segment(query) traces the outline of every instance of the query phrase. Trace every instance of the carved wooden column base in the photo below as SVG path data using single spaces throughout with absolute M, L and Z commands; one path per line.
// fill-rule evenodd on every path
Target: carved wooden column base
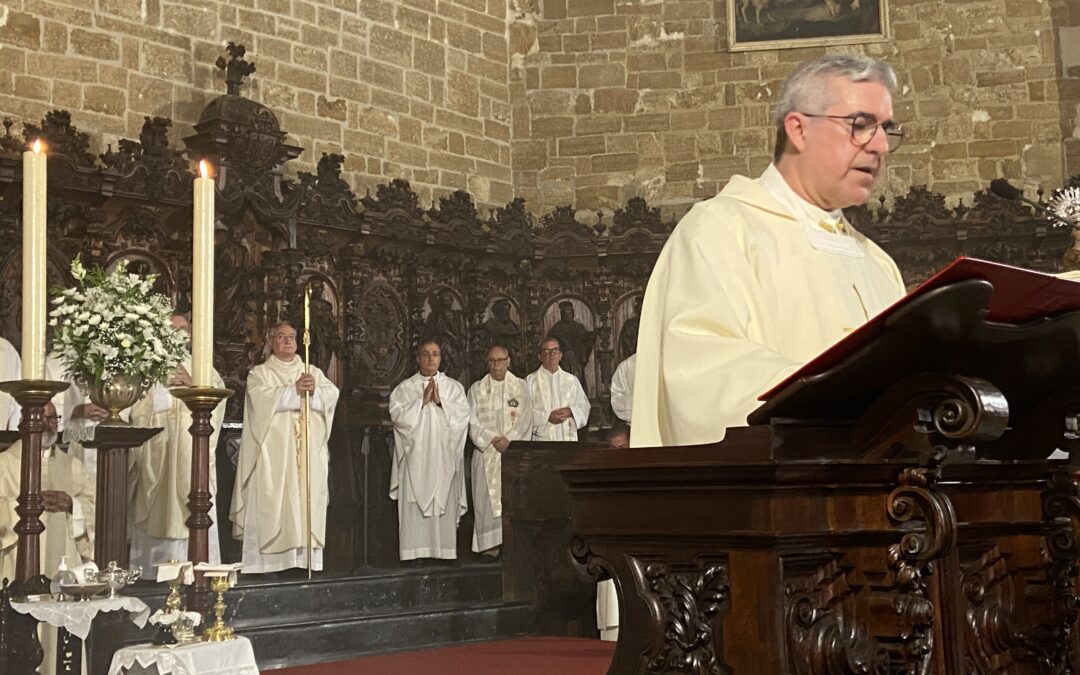
M 191 490 L 188 501 L 189 518 L 186 522 L 189 529 L 188 558 L 192 563 L 207 562 L 209 549 L 208 532 L 213 521 L 209 514 L 213 505 L 213 497 L 209 490 L 209 454 L 212 450 L 209 446 L 210 437 L 213 431 L 211 420 L 212 413 L 221 402 L 233 394 L 231 389 L 206 387 L 186 387 L 171 390 L 172 395 L 185 403 L 192 415 L 192 424 L 189 430 L 192 436 Z M 209 584 L 202 572 L 196 571 L 194 584 L 188 589 L 187 609 L 207 615 L 211 607 Z

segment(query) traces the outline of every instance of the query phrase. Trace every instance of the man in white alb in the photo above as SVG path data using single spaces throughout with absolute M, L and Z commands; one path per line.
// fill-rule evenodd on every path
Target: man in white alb
M 170 387 L 188 387 L 192 385 L 190 373 L 191 361 L 189 353 L 165 385 L 157 385 L 131 409 L 131 421 L 134 426 L 164 429 L 129 455 L 129 487 L 131 494 L 129 515 L 131 524 L 130 549 L 130 565 L 149 570 L 158 563 L 170 560 L 188 560 L 188 516 L 187 501 L 191 490 L 192 438 L 190 431 L 192 417 L 186 405 L 170 393 Z M 209 442 L 209 483 L 211 498 L 216 499 L 216 472 L 215 451 L 226 405 L 223 399 L 211 415 L 212 430 Z M 208 533 L 209 544 L 208 559 L 211 564 L 220 563 L 220 544 L 216 519 L 212 514 L 213 522 Z M 172 315 L 171 324 L 191 336 L 191 327 L 185 315 Z M 223 388 L 224 382 L 216 370 L 212 370 L 212 387 Z
M 501 346 L 492 346 L 485 357 L 489 373 L 471 386 L 468 395 L 469 405 L 472 413 L 469 430 L 475 449 L 472 456 L 472 480 L 474 511 L 473 551 L 497 557 L 502 542 L 502 499 L 501 462 L 502 454 L 512 441 L 530 439 L 532 417 L 528 387 L 526 382 L 509 371 L 511 363 L 507 349 Z
M 456 541 L 458 521 L 468 508 L 464 486 L 464 446 L 470 418 L 469 406 L 463 386 L 440 371 L 441 351 L 438 342 L 427 341 L 417 346 L 416 357 L 419 371 L 396 386 L 390 396 L 389 411 L 394 427 L 394 449 L 389 497 L 397 501 L 399 520 L 399 556 L 402 561 L 430 558 L 451 560 L 457 557 Z
M 245 574 L 277 572 L 291 568 L 306 568 L 308 564 L 307 483 L 305 472 L 310 466 L 311 502 L 311 569 L 322 570 L 328 500 L 329 439 L 339 391 L 315 365 L 308 372 L 303 361 L 297 354 L 297 332 L 291 324 L 283 323 L 271 328 L 269 341 L 272 352 L 263 364 L 253 367 L 247 378 L 244 419 L 231 512 L 234 538 L 242 539 L 242 563 Z M 305 452 L 304 395 L 310 395 L 310 416 L 308 425 L 309 453 Z
M 903 140 L 903 128 L 893 120 L 892 94 L 896 89 L 896 76 L 889 64 L 862 56 L 828 55 L 800 65 L 783 86 L 775 117 L 778 136 L 773 163 L 757 180 L 735 175 L 719 195 L 696 204 L 680 222 L 663 248 L 647 286 L 640 324 L 634 388 L 632 443 L 636 447 L 718 442 L 728 427 L 746 425 L 746 416 L 759 405 L 757 397 L 899 298 L 906 292 L 898 268 L 885 252 L 851 227 L 840 209 L 865 203 L 884 169 L 885 157 Z
M 542 366 L 526 377 L 530 393 L 532 412 L 532 440 L 561 441 L 577 441 L 578 430 L 586 426 L 591 408 L 580 382 L 576 377 L 560 368 L 562 352 L 558 339 L 549 337 L 542 342 L 537 356 Z

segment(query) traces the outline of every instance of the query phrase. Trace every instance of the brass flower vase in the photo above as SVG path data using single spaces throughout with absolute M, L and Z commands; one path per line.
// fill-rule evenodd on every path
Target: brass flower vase
M 108 411 L 109 416 L 99 424 L 102 426 L 130 426 L 129 422 L 122 419 L 120 413 L 140 400 L 149 388 L 149 383 L 141 376 L 115 375 L 110 379 L 88 382 L 85 386 L 86 392 L 92 403 Z

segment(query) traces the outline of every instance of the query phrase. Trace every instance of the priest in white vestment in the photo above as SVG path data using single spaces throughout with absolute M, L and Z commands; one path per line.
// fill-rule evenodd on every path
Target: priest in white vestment
M 322 570 L 328 500 L 328 444 L 339 391 L 315 365 L 306 372 L 304 362 L 297 354 L 297 333 L 293 326 L 283 322 L 271 329 L 269 340 L 272 352 L 264 363 L 252 368 L 247 379 L 243 428 L 230 514 L 234 538 L 242 540 L 242 563 L 245 574 L 269 573 L 308 566 L 308 544 L 306 467 L 310 466 L 311 502 L 312 570 Z M 304 452 L 304 394 L 310 395 L 310 462 Z
M 866 202 L 884 169 L 885 156 L 902 140 L 903 130 L 893 119 L 892 96 L 897 80 L 889 64 L 860 56 L 829 55 L 801 65 L 784 86 L 776 115 L 778 134 L 775 162 L 757 180 L 735 175 L 720 194 L 693 206 L 666 242 L 647 285 L 639 331 L 633 411 L 632 444 L 637 447 L 718 442 L 728 427 L 746 425 L 746 416 L 761 404 L 756 398 L 904 295 L 905 288 L 896 265 L 883 250 L 851 227 L 840 209 Z
M 0 336 L 0 382 L 17 380 L 21 378 L 21 360 L 19 354 L 10 342 Z M 18 403 L 8 394 L 0 391 L 0 430 L 17 430 L 21 415 L 21 410 Z
M 618 419 L 631 424 L 633 404 L 633 392 L 636 364 L 636 353 L 619 363 L 612 377 L 611 386 L 611 402 L 612 410 Z
M 94 519 L 96 481 L 88 473 L 80 461 L 56 446 L 58 418 L 54 406 L 50 403 L 45 406 L 46 428 L 42 435 L 41 488 L 44 510 L 40 518 L 46 529 L 40 539 L 41 573 L 51 578 L 55 575 L 62 557 L 68 556 L 68 566 L 73 567 L 92 558 L 93 550 Z M 15 511 L 20 488 L 22 453 L 22 441 L 18 440 L 0 454 L 0 579 L 14 580 L 16 570 L 17 536 L 14 529 L 20 518 Z
M 149 570 L 156 564 L 170 560 L 188 560 L 188 499 L 191 489 L 192 453 L 191 414 L 184 402 L 173 397 L 169 387 L 192 387 L 190 372 L 191 362 L 190 353 L 164 385 L 156 385 L 131 410 L 131 423 L 136 426 L 164 430 L 129 454 L 130 526 L 130 565 Z M 209 441 L 209 492 L 216 502 L 216 471 L 215 452 L 225 411 L 224 399 L 211 414 L 212 431 Z M 211 510 L 212 524 L 208 532 L 208 561 L 212 564 L 220 563 L 220 545 L 215 510 Z M 172 325 L 191 336 L 191 326 L 184 315 L 172 315 Z M 212 387 L 223 388 L 224 382 L 216 370 L 212 370 Z
M 526 377 L 530 393 L 532 412 L 532 439 L 544 441 L 577 441 L 578 430 L 586 426 L 590 412 L 591 406 L 579 380 L 573 375 L 561 369 L 562 350 L 558 339 L 549 336 L 541 344 L 538 356 L 542 366 Z
M 399 556 L 402 561 L 424 558 L 457 559 L 456 543 L 458 522 L 467 509 L 467 500 L 464 488 L 464 446 L 470 418 L 469 405 L 462 385 L 438 370 L 441 362 L 441 351 L 437 342 L 429 341 L 418 345 L 416 355 L 419 371 L 396 386 L 390 395 L 389 411 L 394 427 L 394 443 L 389 496 L 398 503 L 399 527 Z
M 525 381 L 509 371 L 511 364 L 508 350 L 501 346 L 492 346 L 485 357 L 489 373 L 470 387 L 468 397 L 471 414 L 469 433 L 475 447 L 472 457 L 472 486 L 474 510 L 474 530 L 471 550 L 494 557 L 498 555 L 502 542 L 502 489 L 501 472 L 502 454 L 513 440 L 529 440 L 531 434 L 532 414 L 528 387 Z

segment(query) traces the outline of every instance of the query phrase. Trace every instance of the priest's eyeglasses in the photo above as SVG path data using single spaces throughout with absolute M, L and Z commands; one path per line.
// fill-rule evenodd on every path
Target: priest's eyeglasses
M 886 136 L 888 151 L 893 152 L 899 148 L 903 141 L 905 133 L 902 125 L 892 120 L 888 120 L 878 123 L 873 115 L 869 115 L 865 113 L 855 113 L 848 115 L 832 115 L 799 113 L 806 117 L 838 120 L 848 123 L 850 127 L 851 139 L 854 144 L 861 147 L 868 145 L 874 139 L 879 127 Z
M 280 342 L 296 342 L 298 336 L 287 334 L 279 334 L 274 336 L 274 340 Z
M 559 348 L 550 348 L 546 349 L 540 349 L 540 353 L 545 355 L 550 354 L 559 354 L 562 350 Z
M 487 359 L 487 363 L 496 365 L 504 363 L 510 360 L 507 356 L 503 358 L 495 358 Z

